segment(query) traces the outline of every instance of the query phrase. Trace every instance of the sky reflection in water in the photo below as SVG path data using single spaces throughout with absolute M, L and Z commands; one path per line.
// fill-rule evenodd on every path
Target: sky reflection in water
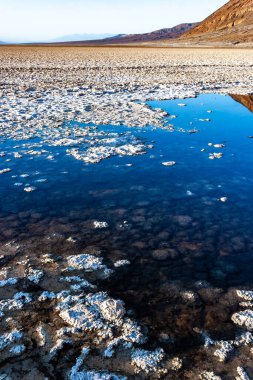
M 95 165 L 86 165 L 65 154 L 66 147 L 50 147 L 56 158 L 52 161 L 46 160 L 43 156 L 32 159 L 28 156 L 5 163 L 6 157 L 0 157 L 0 169 L 9 166 L 13 171 L 0 176 L 0 239 L 4 241 L 34 237 L 54 232 L 84 237 L 86 245 L 95 243 L 106 249 L 108 257 L 125 257 L 135 264 L 132 268 L 132 278 L 128 280 L 129 287 L 139 284 L 140 288 L 148 283 L 152 274 L 154 282 L 179 280 L 190 287 L 193 281 L 206 281 L 224 287 L 236 285 L 252 286 L 253 240 L 252 222 L 253 202 L 252 196 L 253 180 L 252 152 L 253 118 L 251 112 L 228 96 L 214 95 L 202 95 L 194 99 L 149 102 L 150 106 L 164 109 L 178 118 L 169 118 L 175 129 L 173 132 L 151 128 L 131 128 L 107 126 L 98 128 L 115 131 L 129 131 L 155 147 L 144 155 L 132 157 L 113 157 Z M 106 221 L 109 225 L 109 229 L 90 232 L 86 222 L 92 219 Z M 157 260 L 152 253 L 158 249 L 171 249 L 169 257 L 165 260 Z M 12 147 L 22 142 L 7 141 L 0 143 L 0 150 L 14 151 Z M 27 184 L 38 187 L 34 193 L 25 193 L 23 189 Z M 209 153 L 222 152 L 223 158 L 210 160 Z M 174 167 L 164 167 L 162 161 L 177 161 Z M 225 144 L 224 148 L 218 149 L 207 144 Z M 218 201 L 222 197 L 229 198 L 225 203 Z M 199 133 L 188 133 L 195 128 Z M 28 173 L 29 177 L 23 178 L 19 176 Z M 185 103 L 186 107 L 179 107 L 179 103 Z M 211 122 L 199 120 L 211 118 Z M 140 272 L 146 275 L 138 279 Z M 45 178 L 47 182 L 36 182 Z M 20 182 L 23 186 L 14 186 Z

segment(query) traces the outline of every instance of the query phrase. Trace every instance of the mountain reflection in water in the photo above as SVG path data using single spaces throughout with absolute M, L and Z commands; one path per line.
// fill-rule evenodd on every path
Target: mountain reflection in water
M 253 94 L 245 95 L 230 94 L 231 98 L 240 103 L 250 111 L 253 112 Z

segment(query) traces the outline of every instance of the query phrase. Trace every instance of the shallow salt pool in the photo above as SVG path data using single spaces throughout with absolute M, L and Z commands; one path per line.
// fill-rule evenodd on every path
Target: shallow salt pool
M 253 114 L 245 107 L 228 96 L 216 95 L 201 95 L 196 98 L 179 100 L 149 102 L 150 107 L 163 109 L 168 112 L 168 127 L 161 129 L 151 127 L 143 128 L 129 128 L 121 126 L 102 126 L 97 129 L 105 133 L 104 138 L 114 138 L 113 132 L 126 143 L 142 144 L 143 154 L 122 156 L 118 153 L 97 163 L 85 163 L 66 153 L 66 149 L 78 148 L 85 151 L 86 143 L 69 146 L 54 146 L 36 135 L 28 140 L 15 141 L 7 136 L 0 136 L 0 171 L 7 168 L 11 170 L 0 175 L 0 237 L 2 244 L 12 240 L 19 242 L 25 241 L 29 252 L 29 242 L 41 237 L 59 236 L 77 241 L 82 246 L 95 246 L 102 249 L 107 260 L 129 260 L 131 264 L 112 280 L 105 283 L 104 287 L 114 296 L 124 300 L 128 308 L 133 308 L 139 320 L 149 327 L 152 342 L 159 340 L 168 352 L 191 352 L 199 342 L 192 330 L 199 328 L 210 331 L 223 339 L 230 337 L 234 332 L 230 319 L 231 311 L 220 295 L 231 287 L 253 289 L 252 269 L 253 259 L 253 225 L 252 221 L 253 205 Z M 209 293 L 188 303 L 192 293 L 201 289 L 209 289 Z M 27 153 L 30 149 L 47 151 L 39 155 Z M 18 152 L 23 158 L 15 158 L 12 152 Z M 64 254 L 58 244 L 56 254 Z M 170 345 L 173 340 L 177 341 L 174 347 Z M 25 187 L 35 191 L 24 191 Z M 184 293 L 186 302 L 181 301 Z M 176 164 L 165 164 L 172 161 Z
M 167 246 L 179 249 L 184 240 L 196 247 L 197 254 L 204 256 L 196 264 L 185 268 L 190 278 L 212 280 L 227 284 L 242 283 L 251 283 L 250 265 L 252 261 L 252 217 L 253 205 L 252 192 L 253 178 L 252 155 L 253 116 L 251 112 L 228 96 L 214 95 L 202 95 L 194 99 L 149 102 L 150 107 L 161 108 L 169 113 L 168 122 L 173 125 L 173 131 L 149 128 L 132 128 L 107 126 L 97 128 L 108 133 L 130 134 L 149 146 L 142 155 L 108 158 L 97 164 L 86 164 L 66 154 L 67 147 L 42 145 L 39 150 L 44 149 L 49 153 L 38 156 L 26 154 L 22 159 L 12 157 L 14 152 L 22 152 L 22 144 L 35 144 L 40 142 L 39 137 L 25 141 L 13 141 L 8 139 L 0 144 L 0 151 L 5 151 L 5 156 L 0 157 L 0 169 L 11 168 L 10 172 L 1 175 L 0 190 L 1 204 L 1 225 L 0 236 L 5 239 L 37 235 L 37 229 L 43 233 L 43 220 L 58 224 L 55 229 L 61 233 L 61 222 L 64 231 L 68 232 L 68 224 L 76 224 L 75 231 L 79 235 L 78 224 L 91 220 L 99 220 L 108 222 L 106 245 L 113 243 L 113 248 L 124 249 L 124 255 L 149 257 L 154 249 Z M 23 192 L 26 187 L 36 187 L 36 192 Z M 162 164 L 173 160 L 176 165 L 169 167 Z M 222 153 L 222 157 L 211 159 L 215 153 Z M 184 247 L 180 260 L 188 251 Z M 144 249 L 135 249 L 139 244 Z M 47 159 L 52 154 L 54 159 Z

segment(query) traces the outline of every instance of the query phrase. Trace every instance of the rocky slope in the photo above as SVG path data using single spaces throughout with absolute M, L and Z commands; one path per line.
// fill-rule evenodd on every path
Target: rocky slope
M 223 42 L 229 42 L 234 44 L 241 43 L 246 43 L 253 42 L 253 0 L 231 0 L 207 18 L 201 23 L 191 30 L 188 31 L 179 39 L 185 41 L 206 42 L 204 41 L 214 42 L 218 41 Z

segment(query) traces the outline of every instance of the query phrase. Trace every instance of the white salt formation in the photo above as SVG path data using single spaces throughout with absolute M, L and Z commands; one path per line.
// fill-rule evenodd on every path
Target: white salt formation
M 239 326 L 244 327 L 248 330 L 250 331 L 253 330 L 253 310 L 246 310 L 235 313 L 234 313 L 231 318 L 233 322 Z

